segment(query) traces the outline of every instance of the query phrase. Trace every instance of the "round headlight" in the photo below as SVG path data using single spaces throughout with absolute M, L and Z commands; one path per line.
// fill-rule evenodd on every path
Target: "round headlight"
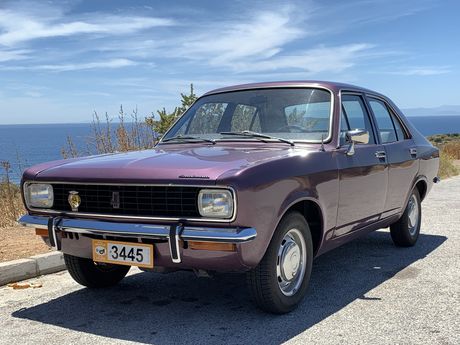
M 49 184 L 34 183 L 26 185 L 25 192 L 25 198 L 28 207 L 39 208 L 52 208 L 54 200 L 53 187 Z
M 233 214 L 234 208 L 233 197 L 231 191 L 227 190 L 215 189 L 203 189 L 199 192 L 198 201 L 198 207 L 200 215 L 204 217 L 215 218 L 231 218 Z

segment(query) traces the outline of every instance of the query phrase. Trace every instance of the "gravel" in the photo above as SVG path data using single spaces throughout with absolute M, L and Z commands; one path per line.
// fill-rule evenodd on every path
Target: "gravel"
M 42 288 L 21 290 L 13 290 L 7 287 L 0 288 L 0 344 L 22 343 L 29 344 L 125 344 L 134 343 L 163 344 L 255 344 L 409 344 L 460 344 L 460 176 L 442 182 L 435 186 L 423 204 L 422 235 L 414 248 L 395 248 L 387 230 L 378 231 L 348 244 L 322 256 L 315 261 L 309 294 L 297 310 L 287 315 L 279 316 L 264 314 L 251 305 L 242 275 L 219 275 L 212 279 L 196 278 L 192 273 L 181 272 L 165 275 L 142 273 L 136 269 L 116 287 L 104 290 L 91 290 L 83 288 L 73 282 L 66 271 L 30 280 L 44 284 Z

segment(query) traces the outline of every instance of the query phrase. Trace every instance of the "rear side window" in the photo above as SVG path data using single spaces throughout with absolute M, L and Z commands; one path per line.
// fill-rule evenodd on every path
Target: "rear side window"
M 344 135 L 345 130 L 362 129 L 366 129 L 369 133 L 369 144 L 375 144 L 375 140 L 371 124 L 368 113 L 364 104 L 362 97 L 358 95 L 342 95 L 342 109 L 341 132 L 341 136 Z
M 380 138 L 382 143 L 389 143 L 405 139 L 404 131 L 401 124 L 394 114 L 390 113 L 388 108 L 383 101 L 371 98 L 369 101 L 370 106 L 374 114 L 377 124 Z

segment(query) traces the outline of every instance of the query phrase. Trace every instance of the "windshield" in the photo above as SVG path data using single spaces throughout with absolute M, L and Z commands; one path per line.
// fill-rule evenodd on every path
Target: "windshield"
M 281 88 L 277 89 L 264 89 L 237 91 L 210 95 L 200 98 L 176 123 L 164 137 L 163 141 L 175 142 L 175 138 L 190 137 L 212 140 L 256 140 L 251 135 L 247 135 L 247 131 L 268 136 L 296 141 L 318 142 L 329 137 L 331 109 L 331 92 L 322 89 L 312 88 Z M 228 131 L 236 134 L 246 132 L 245 135 L 228 135 Z

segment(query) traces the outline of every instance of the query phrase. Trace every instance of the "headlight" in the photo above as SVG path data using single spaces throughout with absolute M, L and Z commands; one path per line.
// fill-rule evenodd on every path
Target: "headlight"
M 27 204 L 27 206 L 31 207 L 40 208 L 52 208 L 54 200 L 53 187 L 49 184 L 44 184 L 34 183 L 32 184 L 26 185 L 25 193 L 25 197 Z
M 232 194 L 229 190 L 211 189 L 203 189 L 199 192 L 198 201 L 198 208 L 200 213 L 202 217 L 217 218 L 231 218 L 233 214 L 233 198 Z

